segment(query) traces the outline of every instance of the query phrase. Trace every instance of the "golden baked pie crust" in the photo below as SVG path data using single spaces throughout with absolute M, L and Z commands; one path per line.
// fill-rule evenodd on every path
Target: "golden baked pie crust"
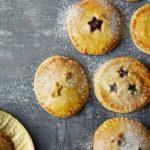
M 139 49 L 145 53 L 150 54 L 150 21 L 149 23 L 150 17 L 150 4 L 145 4 L 145 5 L 139 8 L 134 14 L 131 20 L 130 25 L 130 31 L 132 39 L 134 43 Z
M 68 12 L 67 23 L 67 30 L 71 41 L 75 47 L 78 51 L 84 54 L 101 55 L 113 49 L 118 43 L 121 37 L 122 30 L 121 25 L 121 19 L 120 15 L 114 6 L 113 6 L 105 0 L 83 0 L 73 5 Z M 96 29 L 95 31 L 91 32 L 90 29 L 90 25 L 88 24 L 94 17 L 103 21 L 102 25 L 100 30 Z
M 62 56 L 52 56 L 41 63 L 36 72 L 34 82 L 34 88 L 36 96 L 39 102 L 44 109 L 51 114 L 57 117 L 63 118 L 70 117 L 74 115 L 80 111 L 85 104 L 86 101 L 89 93 L 89 91 L 87 79 L 83 70 L 79 64 L 75 61 L 74 61 Z
M 14 150 L 35 150 L 33 144 L 32 140 L 31 140 L 30 136 L 26 130 L 19 121 L 9 114 L 1 110 L 0 111 L 0 136 L 6 139 L 4 140 L 7 140 L 8 144 L 13 144 L 14 148 Z M 2 134 L 3 132 L 3 136 Z
M 150 132 L 139 122 L 135 120 L 127 118 L 121 118 L 117 117 L 115 118 L 109 119 L 104 122 L 95 132 L 94 136 L 93 147 L 94 150 L 100 150 L 98 149 L 105 150 L 112 150 L 129 149 L 136 150 L 140 149 L 149 150 L 150 148 Z
M 147 68 L 139 61 L 133 58 L 129 57 L 119 57 L 108 61 L 99 68 L 96 72 L 94 79 L 94 91 L 97 98 L 103 106 L 112 111 L 120 113 L 128 113 L 136 111 L 142 108 L 149 102 L 150 98 L 150 74 Z M 121 77 L 120 76 L 118 72 L 122 66 L 125 70 L 129 70 L 128 75 Z M 111 88 L 111 87 L 114 83 L 117 84 L 118 92 L 110 92 Z M 129 90 L 130 85 L 135 85 L 135 90 L 132 94 L 132 86 Z

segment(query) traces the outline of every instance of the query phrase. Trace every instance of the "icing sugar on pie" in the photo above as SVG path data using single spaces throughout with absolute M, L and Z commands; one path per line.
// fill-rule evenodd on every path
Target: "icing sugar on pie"
M 74 115 L 80 111 L 83 107 L 87 99 L 89 92 L 87 79 L 83 70 L 79 64 L 77 62 L 66 57 L 60 56 L 52 56 L 41 63 L 41 64 L 38 68 L 35 75 L 34 86 L 35 93 L 38 100 L 42 107 L 48 112 L 53 115 L 57 117 L 63 118 L 70 117 Z
M 100 55 L 104 54 L 109 51 L 113 49 L 118 43 L 120 39 L 121 33 L 121 19 L 120 15 L 115 7 L 107 1 L 105 0 L 83 0 L 73 5 L 68 12 L 67 23 L 67 30 L 71 41 L 75 47 L 78 51 L 85 54 Z
M 132 119 L 126 118 L 113 118 L 107 120 L 95 131 L 94 138 L 93 149 L 96 150 L 149 150 L 150 148 L 150 132 L 139 122 Z
M 98 99 L 104 107 L 115 112 L 123 113 L 127 113 L 136 111 L 142 108 L 149 102 L 150 92 L 150 74 L 147 68 L 139 61 L 133 58 L 129 57 L 119 57 L 108 61 L 101 66 L 100 67 L 96 72 L 94 79 L 94 90 L 96 95 Z
M 145 53 L 149 54 L 150 56 L 150 4 L 145 4 L 145 5 L 136 10 L 131 20 L 130 25 L 130 31 L 132 39 L 134 43 L 137 47 L 138 48 Z

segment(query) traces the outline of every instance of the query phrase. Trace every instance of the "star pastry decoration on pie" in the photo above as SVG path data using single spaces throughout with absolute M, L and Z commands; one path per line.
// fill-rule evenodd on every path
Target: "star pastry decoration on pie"
M 101 27 L 103 23 L 103 21 L 98 19 L 95 17 L 93 17 L 93 19 L 87 23 L 89 24 L 91 28 L 91 32 L 93 32 L 98 29 L 99 30 L 101 30 Z
M 118 145 L 122 145 L 121 144 L 124 139 L 124 134 L 122 133 L 120 133 L 117 137 L 112 140 L 111 143 L 114 143 Z
M 56 97 L 60 96 L 60 93 L 63 87 L 62 85 L 61 85 L 57 82 L 56 81 L 55 87 L 52 93 L 52 97 Z
M 118 72 L 121 78 L 124 78 L 122 77 L 127 76 L 129 71 L 127 70 L 122 69 L 124 68 L 120 68 L 120 70 Z
M 132 92 L 133 95 L 135 91 L 136 92 L 137 91 L 136 86 L 135 84 L 129 84 L 129 86 L 128 90 Z
M 110 92 L 117 92 L 117 88 L 118 90 L 117 85 L 116 83 L 115 83 L 112 85 L 110 85 Z

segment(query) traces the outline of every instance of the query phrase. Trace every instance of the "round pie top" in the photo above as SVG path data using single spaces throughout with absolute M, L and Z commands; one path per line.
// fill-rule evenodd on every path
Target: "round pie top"
M 27 131 L 26 130 L 19 121 L 9 114 L 5 112 L 0 110 L 0 150 L 34 150 L 34 148 L 33 143 Z
M 121 31 L 121 20 L 120 15 L 114 6 L 113 6 L 106 0 L 83 0 L 73 5 L 71 9 L 69 10 L 67 20 L 67 30 L 71 41 L 78 51 L 85 54 L 100 55 L 101 55 L 113 49 L 117 44 L 120 39 Z
M 44 61 L 39 67 L 35 75 L 34 86 L 36 96 L 39 102 L 44 109 L 51 114 L 57 117 L 63 118 L 70 117 L 74 115 L 79 112 L 84 105 L 87 99 L 89 92 L 88 84 L 87 79 L 83 70 L 79 64 L 75 61 L 74 61 L 62 56 L 52 56 Z
M 149 150 L 150 148 L 150 132 L 139 122 L 132 119 L 124 118 L 113 118 L 104 122 L 96 131 L 94 135 L 94 150 Z
M 119 57 L 108 61 L 100 67 L 97 71 L 95 75 L 94 82 L 94 90 L 96 95 L 98 99 L 104 107 L 115 112 L 123 113 L 127 113 L 132 112 L 138 110 L 142 108 L 149 102 L 150 94 L 150 74 L 146 67 L 139 61 L 133 58 L 129 57 Z
M 131 20 L 130 27 L 130 31 L 133 41 L 138 48 L 144 52 L 148 54 L 150 54 L 150 4 L 147 4 L 143 6 L 136 11 L 133 16 Z

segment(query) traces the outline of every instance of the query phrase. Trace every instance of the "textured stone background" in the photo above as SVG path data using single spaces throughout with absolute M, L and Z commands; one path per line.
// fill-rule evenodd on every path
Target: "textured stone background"
M 87 56 L 79 54 L 74 48 L 68 39 L 65 29 L 65 20 L 67 7 L 77 0 L 0 0 L 0 108 L 10 113 L 19 119 L 28 130 L 32 138 L 36 148 L 36 150 L 92 150 L 92 136 L 95 129 L 106 119 L 117 116 L 123 116 L 109 111 L 103 108 L 96 99 L 93 93 L 92 81 L 93 73 L 98 66 L 107 60 L 108 60 L 117 56 L 132 56 L 141 60 L 150 68 L 150 56 L 147 55 L 138 50 L 133 44 L 130 38 L 128 27 L 129 27 L 129 21 L 135 9 L 150 1 L 146 0 L 135 4 L 126 3 L 120 0 L 112 0 L 118 7 L 124 19 L 125 24 L 123 37 L 119 45 L 114 50 L 103 56 Z M 55 54 L 61 54 L 72 58 L 76 60 L 85 68 L 91 87 L 91 92 L 87 103 L 83 110 L 77 115 L 69 119 L 58 119 L 51 116 L 40 107 L 35 97 L 33 89 L 33 82 L 34 74 L 39 64 L 46 58 Z M 146 108 L 139 112 L 128 115 L 123 115 L 127 117 L 136 118 L 145 124 L 150 129 L 150 122 L 149 118 L 150 108 L 149 104 Z

